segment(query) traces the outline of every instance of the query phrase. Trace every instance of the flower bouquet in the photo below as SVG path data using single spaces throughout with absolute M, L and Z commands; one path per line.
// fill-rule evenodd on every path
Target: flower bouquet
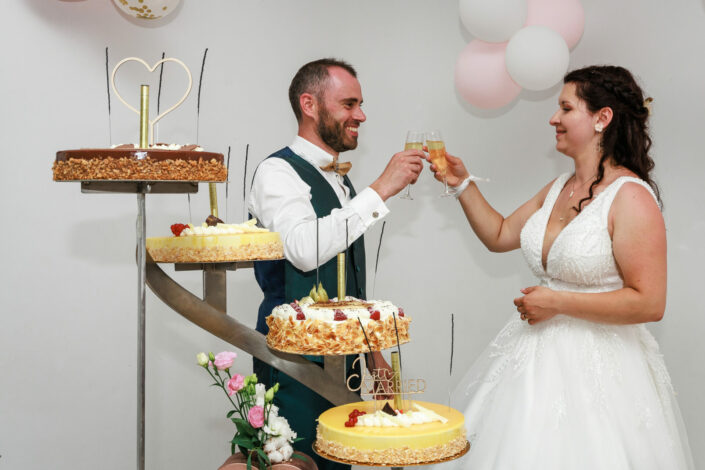
M 285 418 L 279 415 L 279 409 L 272 401 L 279 388 L 279 383 L 266 390 L 265 385 L 257 382 L 257 377 L 254 373 L 246 377 L 239 374 L 231 374 L 230 370 L 236 356 L 236 352 L 222 352 L 215 355 L 202 352 L 196 355 L 198 364 L 204 368 L 215 381 L 212 385 L 221 388 L 228 398 L 233 408 L 226 415 L 235 425 L 236 431 L 231 443 L 231 454 L 235 454 L 238 447 L 243 454 L 247 456 L 247 470 L 251 469 L 253 462 L 262 470 L 264 470 L 272 464 L 295 458 L 306 460 L 304 456 L 294 454 L 291 444 L 299 439 Z

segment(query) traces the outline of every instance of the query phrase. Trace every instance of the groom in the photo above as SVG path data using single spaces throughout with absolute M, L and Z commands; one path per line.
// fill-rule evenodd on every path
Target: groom
M 256 329 L 265 335 L 268 329 L 265 320 L 275 306 L 307 296 L 316 281 L 316 269 L 320 259 L 318 277 L 329 291 L 337 286 L 337 272 L 336 255 L 350 245 L 346 262 L 347 292 L 356 297 L 365 299 L 365 255 L 363 234 L 390 211 L 383 202 L 417 180 L 422 168 L 423 151 L 415 150 L 399 152 L 392 157 L 381 175 L 367 187 L 357 193 L 347 175 L 351 163 L 338 161 L 339 153 L 357 148 L 359 125 L 367 119 L 361 108 L 362 93 L 355 69 L 346 62 L 333 59 L 320 59 L 304 65 L 293 78 L 289 90 L 289 99 L 298 123 L 298 133 L 291 145 L 272 154 L 259 165 L 254 176 L 248 204 L 250 213 L 266 228 L 280 233 L 284 246 L 285 261 L 255 263 L 255 276 L 264 294 L 259 310 Z M 253 368 L 262 382 L 269 387 L 279 381 L 278 404 L 302 440 L 295 444 L 295 448 L 309 454 L 315 438 L 315 419 L 333 404 L 280 371 L 254 358 Z M 338 469 L 347 467 L 314 456 L 319 469 Z M 375 352 L 374 363 L 390 368 L 379 352 Z M 322 357 L 306 357 L 312 361 L 322 365 Z M 318 254 L 315 240 L 318 235 Z

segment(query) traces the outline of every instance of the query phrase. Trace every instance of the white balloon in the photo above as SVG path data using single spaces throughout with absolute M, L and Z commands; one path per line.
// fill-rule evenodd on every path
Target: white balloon
M 507 44 L 505 55 L 505 61 L 508 73 L 517 84 L 526 89 L 535 91 L 547 89 L 559 82 L 566 73 L 569 63 L 569 49 L 561 35 L 553 30 L 543 26 L 528 26 L 515 33 Z
M 527 16 L 527 0 L 459 0 L 459 8 L 461 21 L 470 33 L 475 37 L 487 42 L 505 42 L 516 32 L 524 26 Z
M 112 0 L 124 12 L 136 18 L 154 20 L 162 18 L 173 12 L 180 2 L 180 0 Z

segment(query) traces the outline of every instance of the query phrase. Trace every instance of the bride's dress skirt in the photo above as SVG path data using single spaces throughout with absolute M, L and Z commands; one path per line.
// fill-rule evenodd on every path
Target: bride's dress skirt
M 600 324 L 559 315 L 552 319 L 532 326 L 518 319 L 511 319 L 466 375 L 454 393 L 454 406 L 464 411 L 471 450 L 467 456 L 455 462 L 455 467 L 471 469 L 567 470 L 571 469 L 648 470 L 673 470 L 694 468 L 669 377 L 655 340 L 643 325 L 616 326 Z

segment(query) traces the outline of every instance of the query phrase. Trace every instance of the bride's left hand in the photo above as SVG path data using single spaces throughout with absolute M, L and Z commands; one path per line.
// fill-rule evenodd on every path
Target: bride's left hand
M 559 312 L 553 307 L 555 298 L 555 291 L 549 288 L 541 286 L 532 286 L 520 290 L 525 295 L 514 299 L 514 303 L 519 313 L 522 320 L 527 320 L 530 325 L 550 319 Z

